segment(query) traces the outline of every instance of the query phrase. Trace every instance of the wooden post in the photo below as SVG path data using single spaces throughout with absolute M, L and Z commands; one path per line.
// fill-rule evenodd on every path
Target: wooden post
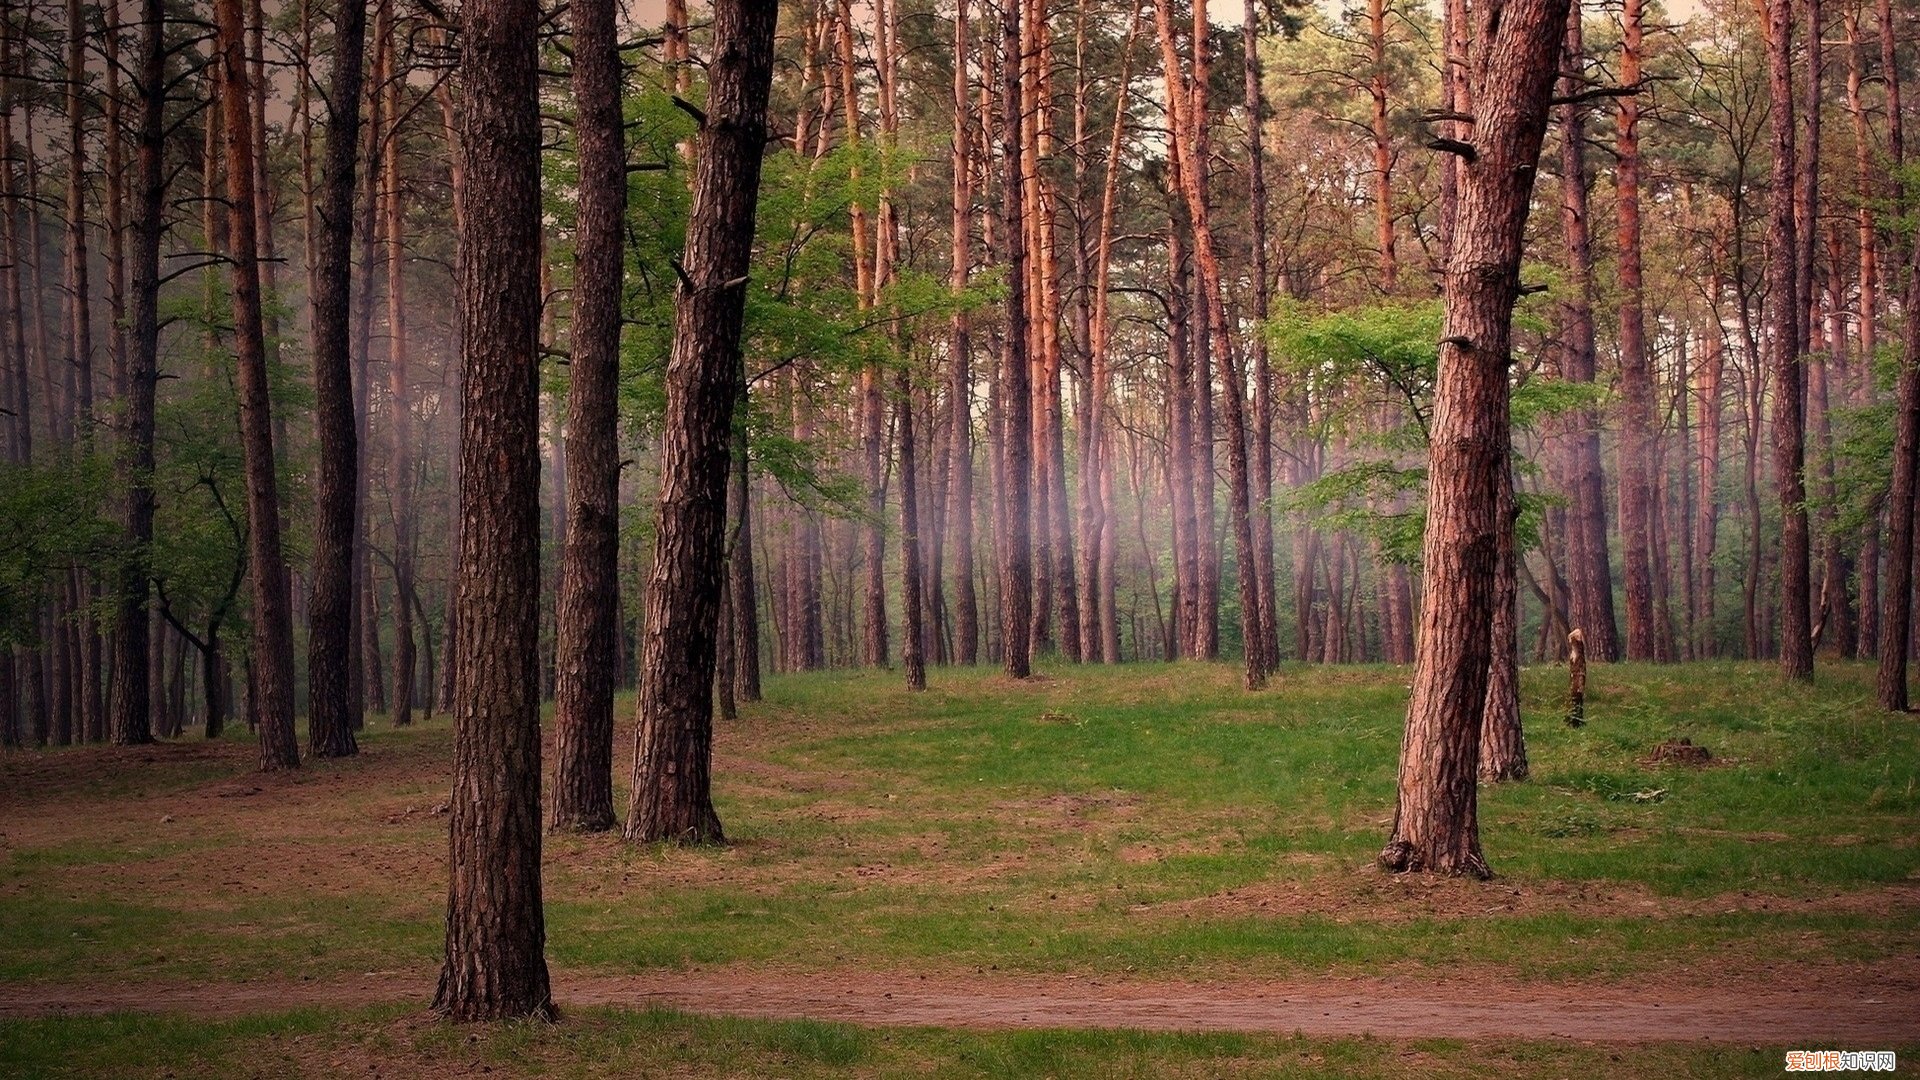
M 1568 712 L 1565 719 L 1568 726 L 1579 727 L 1584 725 L 1584 696 L 1586 681 L 1586 662 L 1583 630 L 1575 629 L 1568 634 L 1568 663 L 1570 683 Z

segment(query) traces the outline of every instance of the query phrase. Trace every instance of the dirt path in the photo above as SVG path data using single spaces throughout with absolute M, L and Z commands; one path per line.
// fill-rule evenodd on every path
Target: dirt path
M 697 1013 L 773 1019 L 807 1018 L 870 1025 L 919 1025 L 973 1028 L 1129 1028 L 1165 1031 L 1259 1032 L 1329 1036 L 1565 1038 L 1619 1042 L 1698 1041 L 1779 1045 L 1886 1047 L 1920 1041 L 1920 986 L 1907 981 L 1872 986 L 1824 985 L 1793 989 L 1726 987 L 1640 989 L 1615 985 L 1583 987 L 1372 979 L 1205 984 L 1050 977 L 944 976 L 850 972 L 797 975 L 733 969 L 617 976 L 558 973 L 554 993 L 561 1006 L 666 1006 Z M 91 1014 L 118 1011 L 173 1011 L 219 1017 L 314 1006 L 428 1000 L 432 983 L 426 974 L 389 973 L 323 982 L 218 984 L 164 988 L 99 985 L 0 985 L 0 1016 Z

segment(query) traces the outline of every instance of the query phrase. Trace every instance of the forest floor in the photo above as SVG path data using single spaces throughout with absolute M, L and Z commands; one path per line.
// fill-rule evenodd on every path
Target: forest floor
M 246 735 L 133 749 L 84 748 L 0 758 L 0 1075 L 340 1075 L 479 1073 L 737 1075 L 1599 1075 L 1775 1075 L 1785 1048 L 1920 1049 L 1920 723 L 1873 709 L 1869 668 L 1827 665 L 1813 688 L 1783 687 L 1768 665 L 1595 668 L 1584 729 L 1558 722 L 1564 671 L 1528 668 L 1523 681 L 1533 779 L 1482 792 L 1483 841 L 1498 877 L 1489 883 L 1384 876 L 1371 866 L 1390 818 L 1405 670 L 1287 667 L 1267 692 L 1244 694 L 1230 665 L 1052 668 L 1031 684 L 935 668 L 930 693 L 911 697 L 885 672 L 782 677 L 717 736 L 716 801 L 734 844 L 720 851 L 632 847 L 611 836 L 550 836 L 546 854 L 548 951 L 566 1024 L 462 1031 L 422 1020 L 440 943 L 449 731 L 444 719 L 365 732 L 362 757 L 260 777 Z M 1706 768 L 1650 763 L 1654 746 L 1683 736 L 1713 752 Z

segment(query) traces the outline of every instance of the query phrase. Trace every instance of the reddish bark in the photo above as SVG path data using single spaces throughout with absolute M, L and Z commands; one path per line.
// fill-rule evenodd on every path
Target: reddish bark
M 457 664 L 453 782 L 449 831 L 450 864 L 444 962 L 433 1007 L 455 1021 L 554 1016 L 544 949 L 541 860 L 538 670 L 540 570 L 537 331 L 540 306 L 537 262 L 526 257 L 539 244 L 538 8 L 534 0 L 467 0 L 462 10 L 460 71 L 467 93 L 459 131 L 469 178 L 461 230 L 463 537 L 458 601 L 462 627 L 453 660 Z
M 712 54 L 708 57 L 709 89 L 697 147 L 693 199 L 677 295 L 672 353 L 666 375 L 666 419 L 660 439 L 660 505 L 654 553 L 646 587 L 645 629 L 632 788 L 626 832 L 628 840 L 719 843 L 725 838 L 711 802 L 710 775 L 715 652 L 725 554 L 724 536 L 729 450 L 742 366 L 740 341 L 763 152 L 767 142 L 767 100 L 771 77 L 776 6 L 755 0 L 718 0 L 714 6 Z
M 1547 117 L 1548 98 L 1568 16 L 1566 0 L 1511 0 L 1475 11 L 1477 49 L 1470 72 L 1475 110 L 1472 157 L 1464 157 L 1446 281 L 1447 305 L 1431 442 L 1423 604 L 1415 679 L 1402 749 L 1395 817 L 1380 863 L 1391 870 L 1488 875 L 1478 836 L 1475 778 L 1487 684 L 1501 532 L 1511 527 L 1500 513 L 1499 482 L 1508 457 L 1512 306 L 1519 293 L 1519 266 L 1528 207 Z

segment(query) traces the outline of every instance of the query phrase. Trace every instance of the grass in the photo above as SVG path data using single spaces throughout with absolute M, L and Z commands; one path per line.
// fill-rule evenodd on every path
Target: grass
M 1655 1076 L 1722 1078 L 1778 1076 L 1784 1059 L 1781 1048 L 1674 1044 L 1635 1046 L 1511 1040 L 1412 1040 L 1054 1030 L 983 1032 L 922 1028 L 875 1029 L 805 1021 L 776 1022 L 696 1017 L 670 1011 L 579 1010 L 559 1025 L 509 1024 L 476 1029 L 440 1025 L 397 1008 L 310 1011 L 219 1021 L 163 1016 L 117 1016 L 0 1023 L 0 1075 L 29 1080 L 45 1078 L 280 1077 L 503 1075 L 563 1078 L 611 1076 L 734 1077 L 1029 1077 L 1080 1078 L 1345 1077 L 1393 1080 L 1416 1078 Z
M 1814 687 L 1784 687 L 1766 665 L 1599 666 L 1590 681 L 1587 728 L 1557 722 L 1563 671 L 1528 668 L 1523 683 L 1533 780 L 1483 791 L 1481 818 L 1494 884 L 1399 882 L 1371 869 L 1389 820 L 1407 671 L 1388 668 L 1287 668 L 1266 693 L 1244 694 L 1230 665 L 1050 669 L 1031 685 L 987 673 L 935 670 L 929 694 L 908 696 L 893 673 L 834 673 L 771 679 L 767 698 L 719 735 L 715 798 L 735 845 L 715 852 L 628 846 L 614 836 L 550 836 L 546 850 L 549 956 L 561 968 L 621 971 L 717 964 L 1222 978 L 1439 971 L 1470 965 L 1516 980 L 1756 974 L 1797 963 L 1863 964 L 1920 951 L 1911 883 L 1920 873 L 1920 724 L 1874 710 L 1868 668 L 1825 666 Z M 444 891 L 444 794 L 451 733 L 439 719 L 403 731 L 375 725 L 358 760 L 310 763 L 292 779 L 257 778 L 245 743 L 171 745 L 137 753 L 79 749 L 0 758 L 0 981 L 135 980 L 162 982 L 429 968 L 437 955 Z M 1684 735 L 1715 754 L 1705 770 L 1643 764 L 1655 743 Z

